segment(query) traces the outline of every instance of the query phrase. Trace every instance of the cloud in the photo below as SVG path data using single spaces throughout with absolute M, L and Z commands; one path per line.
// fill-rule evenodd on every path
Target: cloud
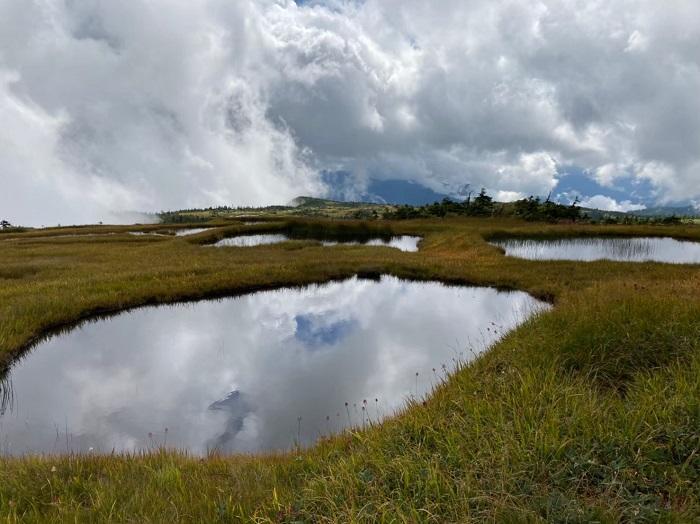
M 628 43 L 625 49 L 626 52 L 642 52 L 648 49 L 649 42 L 648 38 L 644 34 L 637 30 L 634 30 L 630 35 L 628 39 Z
M 0 105 L 3 127 L 0 144 L 0 171 L 4 188 L 0 198 L 0 211 L 16 222 L 36 224 L 52 221 L 77 222 L 113 219 L 113 211 L 138 209 L 145 210 L 226 204 L 262 204 L 288 200 L 300 193 L 316 193 L 323 190 L 317 176 L 306 161 L 304 148 L 296 143 L 288 126 L 281 120 L 268 118 L 263 86 L 266 76 L 264 51 L 269 46 L 259 25 L 264 21 L 252 2 L 171 2 L 166 9 L 157 9 L 157 2 L 112 3 L 76 0 L 64 2 L 4 2 L 0 7 Z
M 19 98 L 11 92 L 10 86 L 17 78 L 7 74 L 0 77 L 0 151 L 3 190 L 0 197 L 0 209 L 4 212 L 9 208 L 13 220 L 22 223 L 37 223 L 36 217 L 65 217 L 76 222 L 90 220 L 95 212 L 106 206 L 110 210 L 137 208 L 141 202 L 115 180 L 93 176 L 89 172 L 82 175 L 68 167 L 60 153 L 60 131 L 70 124 L 70 118 L 63 110 L 51 115 L 30 100 Z
M 578 166 L 606 188 L 628 180 L 650 182 L 656 201 L 700 199 L 700 57 L 700 4 L 689 0 L 625 0 L 582 4 L 571 0 L 446 0 L 438 5 L 417 0 L 314 1 L 298 5 L 290 0 L 135 0 L 131 2 L 100 2 L 96 0 L 7 0 L 0 5 L 0 107 L 5 125 L 0 134 L 0 213 L 21 222 L 95 220 L 114 210 L 175 208 L 202 205 L 279 203 L 301 194 L 327 194 L 320 171 L 348 171 L 359 195 L 372 179 L 402 179 L 418 182 L 440 193 L 457 193 L 467 184 L 502 194 L 547 194 L 557 186 L 560 165 Z
M 603 187 L 613 187 L 617 179 L 630 177 L 630 175 L 625 165 L 620 166 L 620 165 L 610 163 L 600 166 L 594 170 L 592 174 L 595 181 Z
M 607 211 L 623 212 L 636 211 L 646 209 L 646 206 L 642 204 L 635 204 L 628 200 L 618 202 L 614 199 L 603 195 L 596 195 L 582 200 L 580 204 L 582 207 Z

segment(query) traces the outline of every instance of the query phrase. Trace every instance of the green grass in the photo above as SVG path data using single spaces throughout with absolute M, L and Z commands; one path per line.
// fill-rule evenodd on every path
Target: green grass
M 257 522 L 513 522 L 692 522 L 700 519 L 700 267 L 657 264 L 546 262 L 507 258 L 483 239 L 498 236 L 648 235 L 700 239 L 700 229 L 691 225 L 650 227 L 527 224 L 511 220 L 469 219 L 366 223 L 322 222 L 297 219 L 245 226 L 221 221 L 222 229 L 184 238 L 130 236 L 42 238 L 36 231 L 14 235 L 16 240 L 0 242 L 0 358 L 8 363 L 48 329 L 66 326 L 96 313 L 112 312 L 139 305 L 197 299 L 346 277 L 359 272 L 521 289 L 554 302 L 553 311 L 531 319 L 470 365 L 458 370 L 425 401 L 407 407 L 402 414 L 381 424 L 328 439 L 309 450 L 285 455 L 191 457 L 171 452 L 132 456 L 69 456 L 0 459 L 0 514 L 6 521 Z M 198 244 L 244 231 L 321 229 L 339 231 L 379 229 L 424 236 L 419 254 L 359 246 L 320 247 L 317 242 L 301 240 L 255 248 L 212 249 Z

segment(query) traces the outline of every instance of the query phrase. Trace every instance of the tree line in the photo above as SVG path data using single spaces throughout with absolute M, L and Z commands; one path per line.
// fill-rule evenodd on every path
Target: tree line
M 569 205 L 565 205 L 552 201 L 550 196 L 543 200 L 539 197 L 532 196 L 507 204 L 497 204 L 484 188 L 473 199 L 471 194 L 462 202 L 447 198 L 441 201 L 421 206 L 402 205 L 384 214 L 384 218 L 393 219 L 406 219 L 453 216 L 464 216 L 485 217 L 511 214 L 529 221 L 548 221 L 552 222 L 567 221 L 577 221 L 583 219 L 578 197 Z

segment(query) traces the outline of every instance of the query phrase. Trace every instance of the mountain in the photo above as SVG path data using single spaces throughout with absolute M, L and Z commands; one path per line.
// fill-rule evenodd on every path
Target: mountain
M 389 180 L 373 180 L 369 185 L 367 191 L 369 197 L 369 201 L 400 205 L 404 204 L 417 206 L 429 204 L 442 200 L 449 195 L 437 192 L 420 184 L 408 181 L 393 179 Z
M 322 180 L 329 189 L 327 196 L 331 200 L 344 202 L 355 201 L 378 204 L 411 205 L 418 206 L 440 201 L 449 195 L 434 190 L 416 182 L 398 179 L 370 179 L 362 189 L 351 173 L 342 171 L 322 172 Z
M 616 211 L 611 211 L 592 208 L 588 208 L 582 207 L 581 210 L 583 216 L 587 216 L 591 219 L 598 220 L 610 217 L 611 218 L 619 218 L 627 216 L 632 216 L 632 213 L 628 213 Z
M 687 206 L 664 206 L 652 207 L 642 210 L 632 211 L 627 214 L 631 215 L 645 217 L 668 217 L 672 216 L 683 217 L 696 217 L 700 216 L 700 211 L 694 206 L 689 205 Z

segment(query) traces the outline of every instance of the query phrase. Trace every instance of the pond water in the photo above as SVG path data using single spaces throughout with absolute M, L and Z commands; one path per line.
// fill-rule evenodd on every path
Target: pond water
M 134 236 L 169 236 L 164 234 L 155 232 L 132 231 L 131 231 L 127 233 Z
M 512 239 L 495 241 L 491 243 L 504 249 L 507 256 L 533 260 L 565 260 L 586 261 L 605 260 L 635 262 L 643 262 L 650 261 L 681 264 L 693 264 L 700 263 L 700 242 L 680 241 L 670 238 L 662 238 L 644 237 L 642 238 L 581 238 L 544 240 Z
M 197 234 L 202 232 L 211 230 L 213 228 L 191 228 L 189 229 L 181 229 L 173 230 L 174 236 L 187 236 Z M 137 236 L 169 236 L 168 234 L 155 232 L 156 231 L 149 231 L 145 232 L 141 231 L 130 231 L 129 234 Z
M 379 420 L 404 405 L 407 398 L 425 395 L 459 361 L 467 361 L 534 313 L 550 307 L 524 293 L 403 281 L 386 275 L 377 281 L 354 278 L 340 282 L 256 293 L 235 298 L 178 305 L 144 308 L 87 324 L 43 342 L 13 366 L 0 385 L 0 454 L 133 451 L 168 446 L 199 454 L 215 449 L 230 453 L 288 449 L 296 444 L 308 445 L 321 436 Z
M 289 237 L 283 234 L 256 234 L 252 235 L 244 235 L 222 239 L 214 244 L 215 247 L 250 247 L 280 243 L 289 240 Z
M 175 235 L 178 236 L 187 236 L 202 233 L 202 232 L 211 230 L 213 228 L 192 228 L 188 229 L 180 229 L 175 231 Z
M 407 252 L 417 252 L 421 237 L 404 235 L 392 237 L 388 239 L 374 238 L 364 241 L 354 240 L 326 241 L 322 241 L 322 245 L 326 246 L 347 245 L 362 245 L 395 248 Z M 249 247 L 279 243 L 296 239 L 285 234 L 257 234 L 253 235 L 244 235 L 223 239 L 217 242 L 214 246 L 219 247 Z
M 422 237 L 404 235 L 394 237 L 388 240 L 378 239 L 372 239 L 366 242 L 352 241 L 347 242 L 331 241 L 326 241 L 322 242 L 323 246 L 348 245 L 358 245 L 375 246 L 395 248 L 405 252 L 418 252 L 418 245 Z

